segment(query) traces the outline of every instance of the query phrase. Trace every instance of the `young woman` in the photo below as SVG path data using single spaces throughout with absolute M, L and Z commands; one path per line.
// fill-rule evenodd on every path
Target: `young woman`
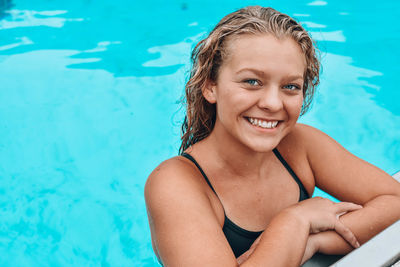
M 207 37 L 198 43 L 192 54 L 193 65 L 189 81 L 186 86 L 187 113 L 183 126 L 181 154 L 160 164 L 151 174 L 146 184 L 145 193 L 154 250 L 163 266 L 282 266 L 298 266 L 318 251 L 327 254 L 346 254 L 400 218 L 400 184 L 383 171 L 352 155 L 327 135 L 312 127 L 296 123 L 299 116 L 307 110 L 318 82 L 319 66 L 312 40 L 305 30 L 292 18 L 273 9 L 255 6 L 244 8 L 224 17 Z M 310 198 L 315 185 L 344 202 L 337 203 L 321 198 Z

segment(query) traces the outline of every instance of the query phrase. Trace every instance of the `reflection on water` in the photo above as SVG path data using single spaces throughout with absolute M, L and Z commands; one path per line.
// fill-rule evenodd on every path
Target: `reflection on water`
M 43 26 L 59 28 L 63 27 L 66 21 L 81 21 L 84 19 L 66 19 L 58 16 L 68 12 L 65 10 L 39 11 L 27 10 L 20 10 L 14 9 L 7 12 L 11 17 L 4 19 L 0 22 L 0 29 L 5 30 L 3 29 L 8 29 L 24 27 L 32 27 Z
M 310 31 L 310 33 L 313 39 L 317 41 L 328 41 L 341 42 L 345 42 L 346 40 L 345 36 L 343 35 L 343 31 L 339 30 L 340 31 L 324 32 L 316 32 Z
M 315 0 L 317 1 L 313 1 L 307 4 L 309 6 L 326 6 L 328 3 L 325 1 Z
M 182 65 L 164 67 L 144 66 L 144 63 L 157 58 L 159 54 L 148 51 L 149 47 L 181 40 L 181 35 L 190 34 L 197 31 L 195 23 L 190 28 L 186 25 L 194 22 L 188 17 L 182 17 L 179 13 L 185 14 L 189 6 L 185 4 L 168 5 L 165 9 L 153 9 L 151 3 L 137 3 L 129 2 L 130 9 L 123 5 L 115 5 L 111 8 L 90 2 L 82 3 L 71 3 L 71 10 L 40 10 L 14 9 L 7 12 L 10 16 L 0 22 L 0 47 L 3 55 L 8 54 L 22 53 L 40 49 L 72 49 L 80 51 L 73 58 L 102 58 L 98 62 L 84 63 L 69 66 L 73 68 L 84 69 L 104 69 L 118 76 L 146 76 L 165 75 L 175 73 Z M 148 12 L 149 8 L 153 10 L 152 15 L 160 20 L 149 23 Z M 92 51 L 98 47 L 98 44 L 110 43 L 107 49 Z M 80 8 L 86 12 L 78 12 L 72 7 Z M 184 20 L 175 20 L 176 16 L 180 16 Z M 135 15 L 130 14 L 132 10 L 136 11 Z M 168 27 L 161 27 L 161 25 L 168 25 Z M 60 3 L 60 8 L 64 5 Z M 29 33 L 25 28 L 29 28 Z

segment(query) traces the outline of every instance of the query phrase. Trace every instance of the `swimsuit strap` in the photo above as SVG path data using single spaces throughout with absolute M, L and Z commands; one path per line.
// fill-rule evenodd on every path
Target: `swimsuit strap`
M 307 199 L 308 197 L 309 199 L 309 195 L 307 191 L 301 181 L 298 177 L 293 170 L 282 156 L 276 147 L 273 151 L 275 155 L 284 166 L 291 175 L 298 185 L 301 191 L 302 190 L 305 194 Z
M 191 155 L 186 153 L 182 153 L 181 156 L 183 156 L 193 162 L 197 167 L 203 176 L 205 180 L 212 190 L 217 196 L 218 198 L 218 195 L 211 184 L 208 178 L 200 166 L 197 162 Z
M 273 148 L 273 152 L 278 159 L 284 166 L 286 169 L 290 174 L 298 185 L 300 190 L 305 194 L 305 198 L 309 198 L 309 195 L 307 191 L 301 181 L 290 166 L 282 156 L 276 147 L 274 150 Z M 198 163 L 191 155 L 186 153 L 182 153 L 181 155 L 193 162 L 199 170 L 203 176 L 205 180 L 212 190 L 217 196 L 219 199 L 218 195 L 214 189 L 207 176 L 204 172 L 200 165 Z M 300 192 L 300 200 L 304 200 L 302 198 L 302 194 Z

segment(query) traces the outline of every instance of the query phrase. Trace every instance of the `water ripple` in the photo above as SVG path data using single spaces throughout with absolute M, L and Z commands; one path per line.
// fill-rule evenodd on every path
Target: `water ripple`
M 71 18 L 53 17 L 60 15 L 65 14 L 69 11 L 65 10 L 39 11 L 29 10 L 23 10 L 13 9 L 5 12 L 10 15 L 10 16 L 0 21 L 0 29 L 10 29 L 22 27 L 27 27 L 44 26 L 51 27 L 60 28 L 64 26 L 65 22 L 70 21 L 83 21 L 83 18 Z

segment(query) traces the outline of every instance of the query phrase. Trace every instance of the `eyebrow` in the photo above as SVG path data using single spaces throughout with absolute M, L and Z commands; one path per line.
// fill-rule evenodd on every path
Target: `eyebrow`
M 249 68 L 243 68 L 245 69 L 241 69 L 235 73 L 238 74 L 239 74 L 243 72 L 252 72 L 260 76 L 265 76 L 265 72 L 255 69 Z
M 263 71 L 251 68 L 243 68 L 245 69 L 240 69 L 240 70 L 236 72 L 236 74 L 240 74 L 240 73 L 248 71 L 248 72 L 252 72 L 259 76 L 266 76 L 266 73 Z M 285 77 L 285 79 L 290 80 L 304 79 L 304 76 L 302 75 L 289 75 Z

